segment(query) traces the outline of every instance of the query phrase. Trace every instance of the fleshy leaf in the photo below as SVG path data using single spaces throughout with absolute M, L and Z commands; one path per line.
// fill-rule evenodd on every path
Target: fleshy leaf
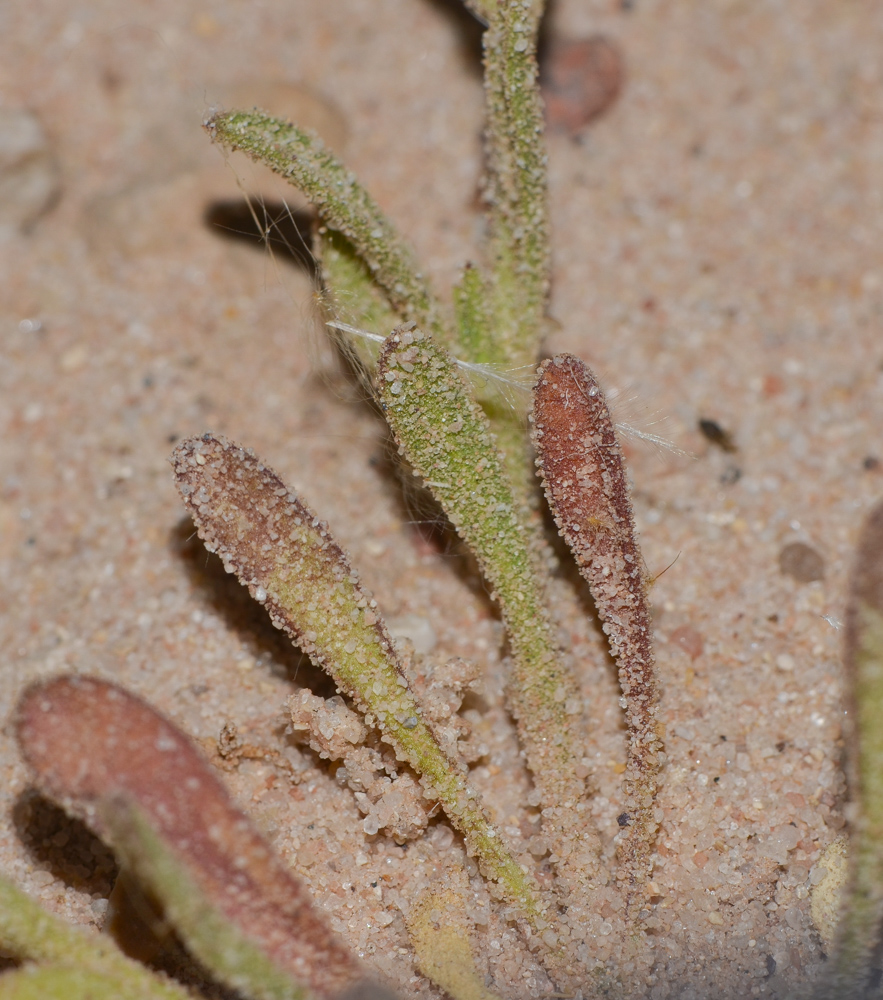
M 358 255 L 350 242 L 338 232 L 321 226 L 318 233 L 318 255 L 320 271 L 325 288 L 323 301 L 324 311 L 332 320 L 343 320 L 350 325 L 384 337 L 401 322 L 401 317 L 393 311 L 378 285 L 373 279 L 367 266 Z M 360 373 L 370 381 L 375 369 L 379 346 L 377 342 L 338 330 L 336 334 L 345 353 L 351 357 Z
M 91 970 L 63 965 L 47 966 L 29 966 L 0 975 L 0 1000 L 158 1000 L 162 994 L 154 991 L 146 992 L 126 982 Z M 182 992 L 176 995 L 184 998 L 188 995 Z
M 658 824 L 655 812 L 657 778 L 663 757 L 657 717 L 657 684 L 652 643 L 652 627 L 641 553 L 637 542 L 622 456 L 606 403 L 596 379 L 581 360 L 571 355 L 560 355 L 541 365 L 534 398 L 534 438 L 547 499 L 561 533 L 573 552 L 582 575 L 586 578 L 618 666 L 620 684 L 626 702 L 627 744 L 627 768 L 623 785 L 630 802 L 621 824 L 627 829 L 619 849 L 630 894 L 652 871 L 651 852 Z
M 883 910 L 883 724 L 883 532 L 883 504 L 879 504 L 869 515 L 859 536 L 846 611 L 844 662 L 848 685 L 848 773 L 851 799 L 858 807 L 858 817 L 850 832 L 849 855 L 849 887 L 838 933 L 836 964 L 837 984 L 844 996 L 865 996 L 873 975 L 879 980 L 879 948 Z
M 337 998 L 370 978 L 360 964 L 338 940 L 302 888 L 248 820 L 233 806 L 222 784 L 188 738 L 139 698 L 112 684 L 89 677 L 62 677 L 27 688 L 20 702 L 16 722 L 18 741 L 40 788 L 111 842 L 122 862 L 165 907 L 166 913 L 191 951 L 221 980 L 261 1000 L 298 1000 L 302 997 Z
M 394 309 L 408 319 L 423 323 L 434 329 L 441 330 L 440 309 L 425 280 L 416 267 L 411 251 L 401 240 L 393 225 L 351 172 L 325 146 L 319 137 L 283 120 L 272 117 L 256 109 L 249 112 L 232 112 L 213 115 L 204 126 L 213 139 L 230 150 L 240 150 L 264 164 L 300 189 L 314 206 L 325 224 L 345 235 L 365 263 L 374 279 L 385 292 Z
M 72 982 L 98 982 L 112 985 L 114 993 L 94 993 L 96 1000 L 103 1000 L 104 996 L 118 997 L 122 1000 L 190 1000 L 190 994 L 182 987 L 151 972 L 123 954 L 111 938 L 70 925 L 50 913 L 5 878 L 0 877 L 0 950 L 9 955 L 40 964 L 0 975 L 0 999 L 5 1000 L 25 1000 L 35 996 L 49 1000 L 67 1000 L 77 996 L 76 992 L 67 992 L 61 988 L 64 984 L 63 975 L 72 975 Z M 39 974 L 45 963 L 48 979 L 42 979 Z M 46 991 L 40 993 L 41 983 Z
M 436 796 L 487 876 L 498 882 L 510 900 L 534 923 L 541 913 L 535 886 L 492 825 L 460 765 L 447 758 L 410 688 L 389 633 L 370 593 L 366 591 L 328 528 L 282 480 L 250 451 L 209 435 L 183 442 L 173 455 L 177 484 L 205 543 L 267 609 L 274 624 L 286 631 L 300 648 L 333 677 L 340 690 L 352 698 L 401 759 L 406 760 L 422 778 L 427 791 Z
M 549 241 L 546 199 L 546 154 L 543 141 L 544 126 L 536 57 L 537 38 L 544 0 L 499 0 L 481 5 L 488 14 L 488 27 L 483 37 L 487 118 L 486 141 L 488 165 L 487 198 L 489 207 L 492 266 L 490 301 L 493 323 L 492 360 L 514 367 L 536 363 L 549 284 Z

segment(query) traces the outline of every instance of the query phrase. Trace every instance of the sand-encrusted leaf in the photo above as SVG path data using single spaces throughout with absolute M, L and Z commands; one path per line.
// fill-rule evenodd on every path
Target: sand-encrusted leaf
M 542 0 L 500 0 L 475 7 L 487 13 L 488 27 L 483 36 L 485 90 L 487 114 L 486 143 L 488 165 L 487 196 L 490 225 L 491 279 L 489 283 L 493 338 L 489 346 L 494 361 L 515 367 L 536 362 L 549 285 L 549 242 L 546 197 L 546 153 L 543 141 L 544 124 L 536 58 L 539 24 L 545 4 Z
M 0 998 L 6 1000 L 78 1000 L 81 995 L 103 1000 L 192 1000 L 184 988 L 157 975 L 125 956 L 109 937 L 69 925 L 46 910 L 5 878 L 0 877 L 0 950 L 5 955 L 36 964 L 0 976 Z
M 492 335 L 492 318 L 490 314 L 488 295 L 489 287 L 486 279 L 479 268 L 469 263 L 464 269 L 459 281 L 453 290 L 454 307 L 458 334 L 458 354 L 472 363 L 493 364 L 497 359 L 494 355 Z
M 350 326 L 384 337 L 402 321 L 402 315 L 394 312 L 379 286 L 373 279 L 367 266 L 359 256 L 350 242 L 341 233 L 322 225 L 317 232 L 317 256 L 323 284 L 323 310 L 330 320 L 343 321 Z M 371 384 L 380 347 L 377 341 L 336 328 L 334 334 L 344 351 L 351 358 L 367 386 Z
M 28 966 L 0 975 L 0 1000 L 160 1000 L 161 993 L 153 990 L 146 992 L 125 981 L 90 970 L 62 965 L 46 966 Z M 178 996 L 184 998 L 190 996 L 182 991 Z
M 581 794 L 582 787 L 571 781 L 575 764 L 572 742 L 573 718 L 567 714 L 577 696 L 574 681 L 562 664 L 545 603 L 545 597 L 523 527 L 516 513 L 516 503 L 485 414 L 477 403 L 459 367 L 447 351 L 419 331 L 401 328 L 386 340 L 378 364 L 378 394 L 401 451 L 437 499 L 459 534 L 474 552 L 502 610 L 515 661 L 508 693 L 530 766 L 542 788 L 546 782 L 546 805 Z
M 447 758 L 412 692 L 378 608 L 327 527 L 283 481 L 251 452 L 209 434 L 183 442 L 173 455 L 177 485 L 205 543 L 267 609 L 272 620 L 335 680 L 340 690 L 352 698 L 381 735 L 421 777 L 428 793 L 436 797 L 475 855 L 486 876 L 498 882 L 510 900 L 534 923 L 541 910 L 533 883 L 490 822 L 461 765 Z
M 534 439 L 547 500 L 561 532 L 575 556 L 579 569 L 588 583 L 618 666 L 620 683 L 626 704 L 627 742 L 627 766 L 624 787 L 630 801 L 623 822 L 625 830 L 620 852 L 629 885 L 646 881 L 651 871 L 651 851 L 658 823 L 655 812 L 657 778 L 663 757 L 657 717 L 657 685 L 652 640 L 652 629 L 642 557 L 637 542 L 622 456 L 606 402 L 596 379 L 581 360 L 571 355 L 561 355 L 542 363 L 534 394 Z
M 849 842 L 849 886 L 838 936 L 839 941 L 835 966 L 841 995 L 848 997 L 866 996 L 873 977 L 879 978 L 879 950 L 883 911 L 883 551 L 883 504 L 879 504 L 869 515 L 860 533 L 851 578 L 846 612 L 844 660 L 848 685 L 847 700 L 848 773 L 851 801 L 858 807 Z
M 339 997 L 370 979 L 365 969 L 339 941 L 303 889 L 249 821 L 231 802 L 222 784 L 188 738 L 145 702 L 114 684 L 88 677 L 62 677 L 27 688 L 17 709 L 16 730 L 21 750 L 41 790 L 88 824 L 111 843 L 124 866 L 157 898 L 189 949 L 222 981 L 260 1000 L 292 1000 Z

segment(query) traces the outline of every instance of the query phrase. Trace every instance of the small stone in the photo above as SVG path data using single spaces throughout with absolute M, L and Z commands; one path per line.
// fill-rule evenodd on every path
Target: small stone
M 823 557 L 812 547 L 802 542 L 794 542 L 783 547 L 779 554 L 779 568 L 782 573 L 791 577 L 801 583 L 808 583 L 824 578 L 825 566 Z
M 725 452 L 732 453 L 738 450 L 731 432 L 714 420 L 709 418 L 700 418 L 697 425 L 699 430 L 708 441 L 720 448 Z
M 795 664 L 793 657 L 790 654 L 785 653 L 777 655 L 775 662 L 778 669 L 787 672 L 793 671 Z
M 541 79 L 547 122 L 551 129 L 573 134 L 604 114 L 616 100 L 622 88 L 625 74 L 624 59 L 618 46 L 601 34 L 582 40 L 552 41 L 542 62 Z
M 691 659 L 694 660 L 701 656 L 704 648 L 704 639 L 702 634 L 690 626 L 686 625 L 676 628 L 669 636 L 669 643 L 684 650 Z

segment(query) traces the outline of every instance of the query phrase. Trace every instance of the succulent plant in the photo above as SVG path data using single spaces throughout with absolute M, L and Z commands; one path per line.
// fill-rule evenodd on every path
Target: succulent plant
M 319 137 L 256 109 L 213 114 L 204 127 L 225 150 L 243 150 L 301 188 L 317 210 L 316 251 L 333 334 L 383 411 L 402 460 L 430 492 L 473 555 L 500 612 L 511 662 L 506 698 L 535 790 L 530 804 L 540 812 L 543 870 L 515 846 L 470 778 L 465 725 L 456 714 L 461 694 L 475 676 L 470 667 L 440 692 L 448 713 L 438 713 L 409 655 L 395 644 L 377 603 L 320 513 L 248 448 L 208 433 L 181 442 L 172 458 L 176 484 L 202 539 L 301 649 L 330 675 L 346 702 L 306 697 L 292 707 L 292 725 L 321 757 L 344 761 L 340 772 L 365 808 L 367 835 L 418 836 L 440 809 L 467 852 L 424 888 L 405 920 L 416 966 L 455 1000 L 494 997 L 478 970 L 467 855 L 478 865 L 497 907 L 562 995 L 640 995 L 641 987 L 602 967 L 575 930 L 593 909 L 599 884 L 613 881 L 631 941 L 634 969 L 647 970 L 652 953 L 653 857 L 659 825 L 656 797 L 665 762 L 648 593 L 651 584 L 639 551 L 618 434 L 596 377 L 580 358 L 562 354 L 539 363 L 549 284 L 550 245 L 536 52 L 542 0 L 472 0 L 469 6 L 483 21 L 487 108 L 487 263 L 465 265 L 450 305 L 438 300 L 409 249 L 369 194 Z M 19 743 L 39 789 L 111 843 L 125 871 L 161 906 L 181 940 L 212 977 L 246 997 L 378 1000 L 390 994 L 339 936 L 247 818 L 231 804 L 220 780 L 184 735 L 139 698 L 94 677 L 61 677 L 26 689 L 15 721 Z M 883 893 L 878 741 L 883 609 L 883 515 L 878 508 L 864 529 L 850 597 L 846 657 L 855 696 L 852 788 L 862 811 L 850 847 L 851 889 L 830 981 L 818 996 L 864 997 L 874 990 Z M 545 532 L 536 463 L 551 514 L 588 585 L 618 668 L 627 740 L 615 871 L 606 871 L 587 807 L 591 794 L 579 744 L 584 711 L 573 666 L 559 640 L 552 591 L 553 555 Z M 0 976 L 0 998 L 65 997 L 175 998 L 189 995 L 184 987 L 127 959 L 110 941 L 67 927 L 2 879 L 0 886 L 0 948 L 25 964 Z M 346 300 L 348 324 L 334 316 L 335 303 Z M 380 796 L 394 794 L 398 806 L 380 810 Z

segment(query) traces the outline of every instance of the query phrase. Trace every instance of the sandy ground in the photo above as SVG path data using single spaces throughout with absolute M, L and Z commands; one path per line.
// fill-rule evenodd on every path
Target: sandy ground
M 173 488 L 167 457 L 176 439 L 211 428 L 254 448 L 328 519 L 399 633 L 411 635 L 435 657 L 472 656 L 487 668 L 486 695 L 471 715 L 491 747 L 474 776 L 516 838 L 528 790 L 500 701 L 499 624 L 464 560 L 429 539 L 390 471 L 382 425 L 344 381 L 318 333 L 310 279 L 295 266 L 207 226 L 205 215 L 250 190 L 276 202 L 290 194 L 242 160 L 225 161 L 199 127 L 209 107 L 256 100 L 324 131 L 412 242 L 441 293 L 479 248 L 482 96 L 478 68 L 461 18 L 429 0 L 267 0 L 261 4 L 45 0 L 0 7 L 0 156 L 10 157 L 13 112 L 30 111 L 46 131 L 43 152 L 2 188 L 0 352 L 0 715 L 7 719 L 24 684 L 66 670 L 112 677 L 149 699 L 210 748 L 228 722 L 252 745 L 284 752 L 288 766 L 248 759 L 226 772 L 231 787 L 357 949 L 408 995 L 433 995 L 412 964 L 401 911 L 458 845 L 442 823 L 409 851 L 364 832 L 351 795 L 316 758 L 287 741 L 282 704 L 297 684 L 331 693 L 196 541 Z M 597 915 L 578 932 L 587 971 L 602 961 L 636 997 L 802 997 L 825 963 L 808 911 L 819 852 L 842 832 L 840 632 L 846 573 L 862 516 L 883 490 L 883 254 L 881 250 L 883 151 L 883 13 L 873 0 L 784 3 L 559 0 L 551 29 L 563 37 L 606 32 L 623 48 L 629 72 L 620 102 L 578 138 L 549 138 L 554 272 L 549 349 L 579 352 L 625 398 L 625 419 L 663 434 L 693 457 L 627 444 L 645 558 L 653 574 L 680 556 L 653 588 L 668 754 L 649 962 L 633 960 L 614 893 L 600 889 Z M 101 924 L 114 870 L 108 853 L 31 795 L 7 725 L 0 736 L 0 867 L 51 908 L 76 921 Z M 559 589 L 563 629 L 576 652 L 592 735 L 585 747 L 598 791 L 590 811 L 608 846 L 616 829 L 623 744 L 614 674 L 599 631 L 567 575 Z M 481 916 L 482 970 L 506 998 L 538 996 L 552 987 L 507 926 L 490 913 Z M 26 184 L 58 186 L 51 204 L 21 230 L 9 199 L 22 206 Z M 738 447 L 729 453 L 698 433 L 699 419 L 716 420 Z M 812 555 L 782 572 L 783 548 L 802 542 Z

